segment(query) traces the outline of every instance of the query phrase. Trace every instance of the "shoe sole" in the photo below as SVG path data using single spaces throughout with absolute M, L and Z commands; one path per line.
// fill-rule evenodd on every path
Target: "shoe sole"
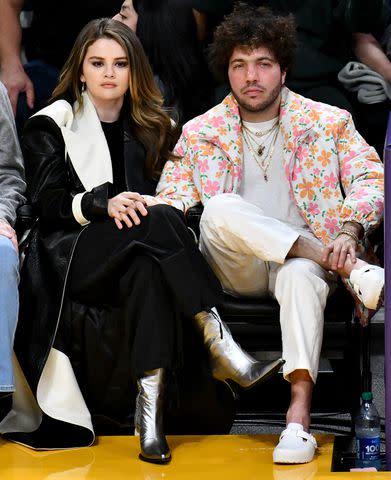
M 313 459 L 314 458 L 309 459 L 295 460 L 288 460 L 274 459 L 273 457 L 273 462 L 276 464 L 303 464 L 310 463 Z
M 166 464 L 170 462 L 172 457 L 171 456 L 166 459 L 154 459 L 146 457 L 144 457 L 140 452 L 139 457 L 139 459 L 145 462 L 162 465 Z
M 240 390 L 242 389 L 246 391 L 258 385 L 267 380 L 276 374 L 277 374 L 281 367 L 285 364 L 285 360 L 279 359 L 278 363 L 266 373 L 248 386 L 242 386 L 238 383 L 230 379 L 225 379 L 214 377 L 216 380 L 223 381 L 230 389 L 234 398 L 237 399 L 240 397 Z
M 297 452 L 291 451 L 286 451 L 284 452 L 280 452 L 274 453 L 273 451 L 273 462 L 279 464 L 302 464 L 309 463 L 313 460 L 315 455 L 315 450 L 311 457 L 303 455 L 302 457 L 299 456 Z
M 285 364 L 285 360 L 281 359 L 280 359 L 277 364 L 261 377 L 251 384 L 245 387 L 243 387 L 244 390 L 248 390 L 265 381 L 266 381 L 276 374 L 277 374 L 281 367 Z

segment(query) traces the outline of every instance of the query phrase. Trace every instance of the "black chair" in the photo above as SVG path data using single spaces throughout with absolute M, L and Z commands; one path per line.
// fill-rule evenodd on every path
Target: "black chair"
M 351 419 L 359 405 L 360 394 L 370 383 L 370 327 L 362 328 L 354 314 L 354 301 L 341 282 L 338 287 L 328 300 L 325 311 L 325 319 L 323 343 L 319 376 L 313 399 L 313 412 L 319 411 L 325 413 L 350 413 Z M 235 338 L 243 348 L 257 356 L 257 350 L 264 354 L 270 352 L 281 352 L 281 336 L 279 322 L 279 305 L 275 299 L 262 299 L 238 298 L 225 294 L 219 309 L 222 319 L 228 324 Z M 256 422 L 267 415 L 278 416 L 284 415 L 289 401 L 289 387 L 281 375 L 241 395 L 239 402 L 237 421 Z M 186 215 L 188 226 L 199 238 L 199 223 L 203 208 L 200 204 L 189 209 Z M 322 374 L 322 360 L 326 365 L 325 371 L 329 374 Z

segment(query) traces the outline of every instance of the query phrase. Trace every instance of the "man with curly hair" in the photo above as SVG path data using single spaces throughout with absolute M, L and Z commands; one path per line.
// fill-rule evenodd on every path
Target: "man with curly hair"
M 175 151 L 180 160 L 166 162 L 158 188 L 158 197 L 184 211 L 201 201 L 204 206 L 200 227 L 200 247 L 227 292 L 237 296 L 255 297 L 274 296 L 279 303 L 285 378 L 291 384 L 291 401 L 286 416 L 287 425 L 273 454 L 274 461 L 280 463 L 306 463 L 313 459 L 317 442 L 309 432 L 312 391 L 317 376 L 323 329 L 323 314 L 327 299 L 340 276 L 361 307 L 363 322 L 368 316 L 368 309 L 376 310 L 382 302 L 385 271 L 360 259 L 363 239 L 381 222 L 383 209 L 383 167 L 377 154 L 358 133 L 348 112 L 298 95 L 283 85 L 295 54 L 296 40 L 295 22 L 292 16 L 278 16 L 265 8 L 239 3 L 217 28 L 209 53 L 211 67 L 219 79 L 227 78 L 232 92 L 220 104 L 186 124 Z

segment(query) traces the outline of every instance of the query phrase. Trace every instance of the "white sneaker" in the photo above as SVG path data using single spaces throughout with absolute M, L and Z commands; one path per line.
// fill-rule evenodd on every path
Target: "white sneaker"
M 289 423 L 286 429 L 281 433 L 278 444 L 273 451 L 273 459 L 274 463 L 287 463 L 291 464 L 302 463 L 307 463 L 312 461 L 317 445 L 315 438 L 309 433 L 305 432 L 302 425 L 297 423 Z
M 378 266 L 372 265 L 365 265 L 361 268 L 352 270 L 349 279 L 352 284 L 355 291 L 366 308 L 376 310 L 382 305 L 384 292 L 384 269 Z

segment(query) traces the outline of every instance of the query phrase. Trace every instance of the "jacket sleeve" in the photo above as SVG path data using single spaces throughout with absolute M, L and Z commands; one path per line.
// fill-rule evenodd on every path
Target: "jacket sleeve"
M 65 157 L 65 145 L 60 129 L 52 119 L 46 116 L 36 116 L 29 119 L 24 128 L 22 139 L 22 147 L 25 163 L 28 196 L 33 207 L 35 214 L 39 216 L 41 224 L 61 226 L 63 228 L 74 228 L 80 224 L 86 224 L 90 220 L 107 215 L 107 207 L 109 188 L 109 183 L 97 187 L 90 192 L 84 192 L 75 186 L 75 172 L 67 165 Z M 75 201 L 79 197 L 79 216 L 75 211 Z M 89 198 L 83 211 L 83 198 L 86 194 Z M 81 214 L 85 221 L 79 219 Z
M 341 211 L 341 222 L 354 221 L 359 223 L 364 227 L 364 231 L 367 233 L 377 226 L 381 221 L 383 217 L 384 203 L 384 170 L 382 162 L 374 149 L 368 145 L 355 128 L 351 116 L 347 114 L 347 118 L 340 126 L 337 146 L 339 155 L 341 181 L 345 195 L 344 202 Z
M 186 135 L 182 134 L 174 150 L 174 154 L 180 158 L 177 160 L 170 160 L 166 162 L 160 179 L 157 187 L 156 196 L 161 200 L 185 212 L 190 208 L 201 201 L 201 196 L 194 182 L 193 172 L 194 172 L 195 159 L 193 157 L 194 152 L 188 147 L 188 140 Z
M 6 220 L 11 225 L 15 224 L 16 217 L 16 211 L 18 207 L 25 202 L 24 194 L 26 186 L 24 179 L 24 172 L 23 161 L 15 126 L 13 114 L 6 90 L 4 86 L 0 83 L 0 187 L 0 219 Z

